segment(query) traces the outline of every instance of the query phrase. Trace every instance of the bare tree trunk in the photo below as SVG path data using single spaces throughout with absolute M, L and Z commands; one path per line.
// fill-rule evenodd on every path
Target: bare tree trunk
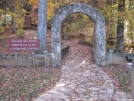
M 122 21 L 118 19 L 117 26 L 117 35 L 116 48 L 118 52 L 124 52 L 124 22 L 123 21 L 125 20 Z
M 4 6 L 4 26 L 6 26 L 6 1 L 3 2 Z
M 13 29 L 13 33 L 16 33 L 17 32 L 16 28 L 16 24 L 14 20 L 14 17 L 12 17 Z
M 94 7 L 96 7 L 98 3 L 98 0 L 93 0 L 94 5 L 93 3 Z
M 117 52 L 124 52 L 124 19 L 118 19 L 117 26 L 117 35 L 116 40 L 117 38 L 116 42 L 116 46 Z M 125 11 L 125 0 L 124 0 L 119 4 L 118 5 L 118 11 L 121 12 Z
M 12 19 L 13 29 L 13 33 L 16 33 L 17 32 L 16 28 L 16 24 L 13 16 Z M 12 6 L 12 10 L 15 14 L 16 11 L 15 6 L 15 2 L 13 2 Z

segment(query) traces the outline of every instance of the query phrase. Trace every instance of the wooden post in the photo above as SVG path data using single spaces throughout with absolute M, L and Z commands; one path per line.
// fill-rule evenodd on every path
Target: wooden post
M 132 66 L 131 79 L 131 94 L 133 101 L 134 99 L 134 59 L 132 62 Z
M 35 66 L 35 53 L 36 52 L 32 51 L 32 55 L 33 61 L 33 66 Z
M 16 68 L 18 64 L 17 54 L 17 51 L 15 51 L 15 64 Z

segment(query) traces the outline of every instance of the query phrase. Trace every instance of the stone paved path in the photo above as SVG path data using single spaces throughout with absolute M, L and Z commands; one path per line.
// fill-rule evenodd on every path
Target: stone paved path
M 62 74 L 61 78 L 54 88 L 51 89 L 37 98 L 35 101 L 110 101 L 113 95 L 114 89 L 112 81 L 107 75 L 106 73 L 102 71 L 99 67 L 93 64 L 91 59 L 92 55 L 91 52 L 91 48 L 86 46 L 77 44 L 77 41 L 76 41 L 73 43 L 70 42 L 70 49 L 68 54 L 64 59 L 62 65 L 63 63 L 62 70 Z

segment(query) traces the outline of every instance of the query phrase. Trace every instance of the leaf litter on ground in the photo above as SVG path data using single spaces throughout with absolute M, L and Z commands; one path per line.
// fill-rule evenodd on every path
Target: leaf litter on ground
M 40 94 L 45 91 L 53 87 L 59 79 L 61 75 L 61 71 L 60 68 L 54 69 L 56 68 L 48 67 L 35 67 L 37 68 L 31 67 L 17 67 L 19 68 L 13 67 L 0 67 L 0 101 L 6 101 L 11 99 L 15 99 L 14 100 L 18 98 L 20 100 L 26 99 L 25 100 L 29 99 L 30 96 L 34 96 L 30 98 L 32 99 Z

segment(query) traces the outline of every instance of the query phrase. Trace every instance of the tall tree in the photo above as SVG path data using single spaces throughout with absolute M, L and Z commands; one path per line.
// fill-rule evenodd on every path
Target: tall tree
M 13 15 L 12 17 L 12 21 L 13 27 L 13 32 L 16 33 L 17 32 L 16 27 L 15 19 Z M 15 2 L 13 0 L 11 7 L 12 5 L 11 11 L 15 13 L 16 11 L 15 6 Z
M 117 27 L 117 31 L 116 44 L 116 48 L 118 52 L 124 52 L 124 19 L 120 18 L 118 18 Z M 118 4 L 118 12 L 124 12 L 125 10 L 125 0 L 119 0 L 120 2 Z

